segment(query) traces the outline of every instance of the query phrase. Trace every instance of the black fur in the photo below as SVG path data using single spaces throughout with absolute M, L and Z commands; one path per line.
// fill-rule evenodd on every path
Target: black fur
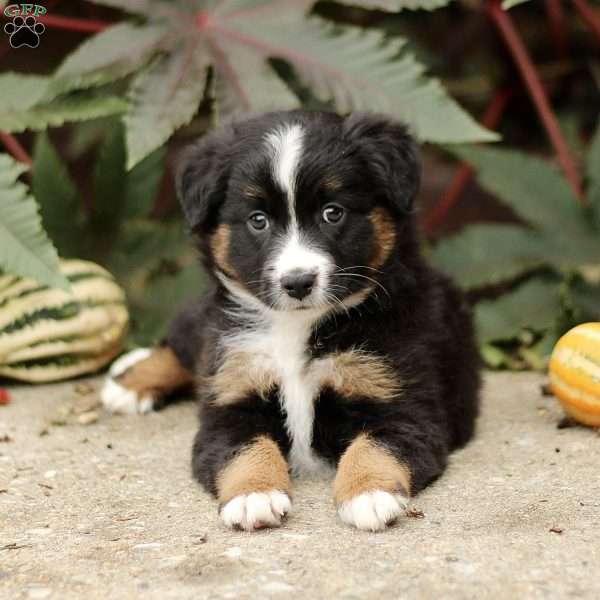
M 276 234 L 287 226 L 285 198 L 271 175 L 267 156 L 263 150 L 265 133 L 284 123 L 300 123 L 307 132 L 297 182 L 297 213 L 308 238 L 333 257 L 338 268 L 367 264 L 373 253 L 374 231 L 367 217 L 376 206 L 384 207 L 392 216 L 395 232 L 394 250 L 377 272 L 366 273 L 378 283 L 367 299 L 357 307 L 331 315 L 314 326 L 306 352 L 307 361 L 358 346 L 388 360 L 403 388 L 394 402 L 383 402 L 369 398 L 342 398 L 330 388 L 322 389 L 316 399 L 312 449 L 334 465 L 358 433 L 367 432 L 411 467 L 413 492 L 419 491 L 443 472 L 449 452 L 471 439 L 478 410 L 479 360 L 469 309 L 459 291 L 426 263 L 419 251 L 419 240 L 412 208 L 419 184 L 419 165 L 415 145 L 403 127 L 380 116 L 355 115 L 345 119 L 329 113 L 274 113 L 235 124 L 210 134 L 188 152 L 180 170 L 178 188 L 183 210 L 214 281 L 214 288 L 201 307 L 186 308 L 174 321 L 168 341 L 182 362 L 190 368 L 195 356 L 200 376 L 213 375 L 219 365 L 219 341 L 223 335 L 245 325 L 225 310 L 236 304 L 216 275 L 220 270 L 210 250 L 210 235 L 223 222 L 232 229 L 228 259 L 244 287 L 269 304 L 273 299 L 264 267 L 276 243 Z M 213 407 L 210 388 L 201 387 L 202 424 L 193 446 L 193 469 L 195 477 L 213 494 L 218 473 L 238 451 L 259 434 L 273 437 L 286 456 L 290 448 L 277 389 L 265 401 L 253 394 L 232 406 Z M 313 220 L 325 203 L 335 201 L 349 208 L 344 226 L 333 230 Z M 272 233 L 260 238 L 248 231 L 245 218 L 255 207 L 266 211 L 273 219 Z M 367 280 L 332 276 L 340 301 L 371 284 Z M 257 201 L 243 198 L 243 190 L 251 183 L 265 192 Z M 341 187 L 333 193 L 322 186 L 322 181 L 333 176 Z

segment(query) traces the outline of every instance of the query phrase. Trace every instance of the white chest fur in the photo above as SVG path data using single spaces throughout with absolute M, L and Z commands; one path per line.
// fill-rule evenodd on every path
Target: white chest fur
M 312 311 L 296 311 L 292 313 L 271 313 L 268 318 L 254 328 L 232 338 L 225 344 L 231 348 L 240 348 L 252 355 L 257 363 L 254 368 L 267 369 L 273 373 L 279 385 L 281 406 L 285 416 L 285 425 L 291 441 L 289 460 L 293 471 L 300 474 L 313 474 L 327 469 L 327 464 L 312 451 L 312 443 L 315 407 L 315 402 L 323 377 L 321 361 L 309 362 L 306 350 L 312 326 L 319 315 Z

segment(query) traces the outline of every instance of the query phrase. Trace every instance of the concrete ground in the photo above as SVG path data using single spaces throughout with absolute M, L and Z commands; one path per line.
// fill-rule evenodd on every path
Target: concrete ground
M 557 430 L 561 414 L 555 399 L 540 395 L 541 376 L 533 374 L 491 374 L 486 377 L 483 412 L 476 441 L 454 455 L 445 477 L 415 499 L 413 513 L 383 534 L 362 533 L 343 526 L 336 520 L 328 482 L 296 482 L 294 514 L 282 529 L 251 533 L 226 531 L 218 522 L 215 503 L 191 481 L 188 465 L 191 441 L 197 425 L 193 403 L 182 403 L 145 417 L 110 417 L 96 407 L 98 379 L 52 386 L 12 388 L 13 403 L 0 407 L 0 599 L 165 599 L 322 598 L 600 598 L 600 437 L 596 431 L 576 427 Z

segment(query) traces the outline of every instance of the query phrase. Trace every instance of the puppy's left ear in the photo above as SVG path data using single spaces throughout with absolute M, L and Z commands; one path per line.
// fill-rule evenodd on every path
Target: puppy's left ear
M 231 152 L 235 134 L 232 126 L 227 126 L 207 134 L 197 143 L 186 149 L 182 154 L 176 176 L 177 194 L 188 225 L 192 231 L 204 229 L 209 229 L 220 206 L 226 194 L 231 163 Z
M 356 113 L 347 117 L 344 122 L 344 138 L 350 145 L 347 152 L 356 153 L 377 179 L 378 189 L 381 190 L 393 207 L 405 213 L 412 212 L 415 198 L 419 190 L 421 169 L 417 145 L 405 126 L 382 115 Z

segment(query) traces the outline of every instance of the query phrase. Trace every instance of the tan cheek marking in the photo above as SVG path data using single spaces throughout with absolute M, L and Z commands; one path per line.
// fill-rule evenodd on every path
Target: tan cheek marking
M 374 249 L 373 256 L 369 264 L 373 268 L 378 269 L 384 264 L 394 249 L 396 238 L 396 229 L 392 217 L 386 209 L 382 207 L 377 207 L 370 213 L 369 218 L 372 224 L 374 231 Z
M 216 264 L 225 274 L 233 278 L 238 279 L 237 272 L 229 263 L 229 251 L 231 235 L 231 228 L 227 225 L 220 225 L 215 232 L 211 235 L 210 242 L 210 246 L 213 257 Z
M 238 495 L 276 490 L 291 494 L 291 483 L 288 471 L 288 465 L 279 448 L 274 441 L 265 436 L 257 438 L 230 461 L 217 477 L 217 485 L 218 499 L 222 505 Z
M 348 398 L 357 397 L 386 401 L 396 398 L 402 392 L 402 385 L 396 373 L 386 362 L 377 356 L 356 350 L 352 350 L 332 355 L 330 359 L 331 368 L 323 383 L 329 386 L 341 395 Z
M 193 382 L 193 374 L 183 367 L 172 350 L 166 346 L 154 348 L 149 357 L 135 364 L 116 380 L 124 387 L 136 391 L 139 397 L 150 394 L 166 394 Z
M 336 504 L 341 504 L 363 493 L 380 490 L 392 493 L 403 493 L 410 496 L 411 474 L 408 465 L 397 460 L 389 451 L 372 440 L 365 434 L 359 434 L 350 445 L 340 459 L 334 484 L 334 496 Z
M 215 374 L 205 379 L 212 393 L 214 405 L 221 406 L 231 405 L 244 399 L 249 393 L 254 393 L 264 398 L 277 384 L 274 372 L 266 366 L 268 358 L 254 353 L 235 351 L 226 354 L 219 368 Z

